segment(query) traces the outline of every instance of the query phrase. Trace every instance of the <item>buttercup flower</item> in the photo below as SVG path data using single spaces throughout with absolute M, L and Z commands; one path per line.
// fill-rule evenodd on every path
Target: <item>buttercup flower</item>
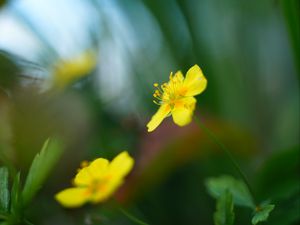
M 69 83 L 79 78 L 87 75 L 95 68 L 96 64 L 96 56 L 94 52 L 90 51 L 86 51 L 81 54 L 76 56 L 76 57 L 66 60 L 62 60 L 56 63 L 56 64 L 53 71 L 53 85 L 60 88 L 65 86 Z
M 82 206 L 85 202 L 97 203 L 102 202 L 108 199 L 124 181 L 124 177 L 130 172 L 133 166 L 134 162 L 133 158 L 130 157 L 128 153 L 125 151 L 117 155 L 110 163 L 107 159 L 99 158 L 93 161 L 88 165 L 86 161 L 83 165 L 87 166 L 79 170 L 74 180 L 74 187 L 63 190 L 55 195 L 55 199 L 62 205 L 65 207 L 78 207 Z
M 173 120 L 176 124 L 180 126 L 184 126 L 190 123 L 192 119 L 193 112 L 196 104 L 196 99 L 193 97 L 203 92 L 207 85 L 207 81 L 198 65 L 195 65 L 189 69 L 185 78 L 180 71 L 177 72 L 173 75 L 171 71 L 169 83 L 165 83 L 160 86 L 156 83 L 154 85 L 156 89 L 153 95 L 156 100 L 154 100 L 155 105 L 156 104 L 161 106 L 156 113 L 151 119 L 149 123 L 147 124 L 148 132 L 150 132 L 157 128 L 163 120 L 165 118 L 172 114 Z

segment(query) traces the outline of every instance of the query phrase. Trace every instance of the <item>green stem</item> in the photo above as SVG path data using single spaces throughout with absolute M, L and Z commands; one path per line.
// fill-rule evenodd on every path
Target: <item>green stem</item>
M 121 207 L 119 207 L 119 210 L 128 218 L 132 221 L 136 223 L 137 224 L 144 225 L 148 225 L 148 224 L 142 221 L 131 214 L 125 210 Z
M 248 180 L 244 173 L 242 171 L 239 165 L 232 155 L 228 148 L 217 138 L 215 134 L 204 125 L 197 116 L 194 116 L 196 122 L 199 127 L 215 142 L 225 153 L 235 168 L 238 172 L 241 177 L 247 186 L 251 194 L 255 204 L 256 205 L 257 202 L 254 193 Z

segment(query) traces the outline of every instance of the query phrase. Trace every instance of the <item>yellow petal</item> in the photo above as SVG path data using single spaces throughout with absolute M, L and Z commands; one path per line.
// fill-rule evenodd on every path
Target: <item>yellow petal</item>
M 127 151 L 123 151 L 112 160 L 109 166 L 109 174 L 113 177 L 123 177 L 127 175 L 131 170 L 133 166 L 134 162 L 133 158 L 129 156 L 128 152 Z
M 185 96 L 194 96 L 199 94 L 204 91 L 207 85 L 207 81 L 202 72 L 202 71 L 198 65 L 195 65 L 189 69 L 186 75 L 183 86 L 187 89 L 186 90 Z
M 104 201 L 110 197 L 124 181 L 124 177 L 130 172 L 133 166 L 134 162 L 133 158 L 130 157 L 128 153 L 125 150 L 113 159 L 109 166 L 109 170 L 106 175 L 106 176 L 102 181 L 101 185 L 97 191 L 97 192 L 93 193 L 93 194 L 90 199 L 91 202 L 96 203 Z
M 165 117 L 167 117 L 171 110 L 169 105 L 163 104 L 165 105 L 161 105 L 157 112 L 156 112 L 148 123 L 147 125 L 148 131 L 149 132 L 153 131 L 154 130 L 158 127 Z
M 196 99 L 193 97 L 188 97 L 181 100 L 176 103 L 173 110 L 172 111 L 172 116 L 175 123 L 180 126 L 184 126 L 190 123 L 192 119 L 194 108 L 195 110 Z
M 75 177 L 74 181 L 75 185 L 80 186 L 85 186 L 90 184 L 91 182 L 92 184 L 92 177 L 89 172 L 87 167 L 86 167 L 82 169 L 80 169 L 80 170 Z
M 101 158 L 97 158 L 99 159 L 94 160 L 88 167 L 90 173 L 95 179 L 99 178 L 104 177 L 102 176 L 106 174 L 108 168 L 109 162 L 107 159 Z
M 73 208 L 75 207 L 79 207 L 81 206 L 88 201 L 89 195 L 86 188 L 69 188 L 60 192 L 55 195 L 55 199 L 62 205 L 65 207 Z
M 176 80 L 182 82 L 184 79 L 184 77 L 181 71 L 177 71 L 174 76 L 173 79 L 175 78 Z
M 90 164 L 90 165 L 80 170 L 76 176 L 74 180 L 75 185 L 79 186 L 90 185 L 95 179 L 103 177 L 106 173 L 106 171 L 108 167 L 109 161 L 103 158 L 99 158 L 95 160 Z

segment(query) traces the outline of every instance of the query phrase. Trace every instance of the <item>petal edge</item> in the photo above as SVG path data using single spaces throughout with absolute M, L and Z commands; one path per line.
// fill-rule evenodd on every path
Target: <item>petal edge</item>
M 157 128 L 163 120 L 169 114 L 171 110 L 169 105 L 161 105 L 157 112 L 152 116 L 151 120 L 147 123 L 148 132 L 151 132 Z
M 62 206 L 70 208 L 80 207 L 81 206 L 88 201 L 89 196 L 87 193 L 87 192 L 86 188 L 68 188 L 61 191 L 55 195 L 55 198 Z

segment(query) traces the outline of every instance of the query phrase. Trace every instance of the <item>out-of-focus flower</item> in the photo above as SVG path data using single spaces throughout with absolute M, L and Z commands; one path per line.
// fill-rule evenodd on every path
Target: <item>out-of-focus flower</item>
M 207 81 L 198 65 L 195 65 L 189 69 L 185 78 L 180 71 L 176 72 L 174 76 L 171 71 L 169 83 L 165 83 L 160 86 L 156 83 L 154 85 L 156 89 L 153 95 L 157 100 L 153 100 L 155 104 L 160 105 L 160 107 L 156 113 L 151 119 L 149 123 L 147 124 L 148 132 L 150 132 L 157 128 L 164 119 L 172 114 L 173 120 L 176 124 L 180 126 L 184 126 L 190 123 L 192 118 L 193 113 L 196 104 L 196 100 L 193 96 L 197 95 L 203 92 L 207 85 Z
M 87 75 L 95 68 L 96 64 L 96 56 L 94 52 L 90 51 L 87 51 L 71 59 L 58 61 L 56 65 L 54 66 L 54 70 L 52 74 L 53 76 L 53 86 L 60 88 L 61 88 L 72 82 L 77 79 Z
M 108 199 L 124 181 L 124 177 L 130 172 L 133 166 L 134 162 L 133 158 L 125 151 L 118 155 L 110 162 L 106 159 L 102 158 L 98 158 L 85 167 L 79 170 L 74 180 L 74 187 L 63 190 L 55 195 L 55 199 L 62 205 L 65 207 L 78 207 L 82 206 L 85 202 L 97 203 L 102 202 Z

